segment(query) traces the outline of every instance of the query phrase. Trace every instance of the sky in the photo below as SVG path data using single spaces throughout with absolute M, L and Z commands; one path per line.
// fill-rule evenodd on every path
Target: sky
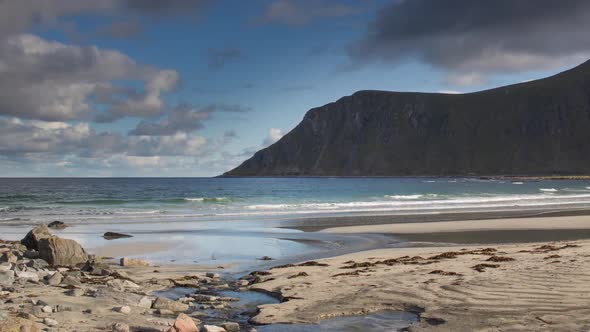
M 590 60 L 590 0 L 293 0 L 0 0 L 0 176 L 215 176 L 232 169 L 294 128 L 309 109 L 327 104 L 359 90 L 373 90 L 466 93 L 548 76 Z

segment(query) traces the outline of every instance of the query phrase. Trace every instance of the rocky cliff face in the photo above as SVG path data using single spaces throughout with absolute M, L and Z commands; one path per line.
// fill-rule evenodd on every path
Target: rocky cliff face
M 238 167 L 224 174 L 226 176 L 395 176 L 430 175 L 434 176 L 461 175 L 553 175 L 590 174 L 590 61 L 573 69 L 545 79 L 474 93 L 458 95 L 423 93 L 408 93 L 373 91 L 361 91 L 319 108 L 310 109 L 300 124 L 275 144 L 258 152 Z

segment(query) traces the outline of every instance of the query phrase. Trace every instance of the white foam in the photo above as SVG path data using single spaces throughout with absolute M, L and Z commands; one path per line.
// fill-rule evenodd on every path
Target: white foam
M 554 188 L 540 188 L 539 190 L 543 192 L 557 192 L 558 190 Z
M 420 194 L 415 194 L 413 195 L 385 195 L 384 197 L 389 199 L 404 200 L 413 200 L 421 198 L 425 196 Z

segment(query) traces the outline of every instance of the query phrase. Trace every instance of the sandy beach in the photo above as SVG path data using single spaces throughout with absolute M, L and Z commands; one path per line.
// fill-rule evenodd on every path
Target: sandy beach
M 304 261 L 260 261 L 259 267 L 268 270 L 250 272 L 245 275 L 225 274 L 233 268 L 227 264 L 153 264 L 149 266 L 117 266 L 121 255 L 151 255 L 167 243 L 156 244 L 112 241 L 89 252 L 107 257 L 98 273 L 78 268 L 61 269 L 63 274 L 77 280 L 72 284 L 49 285 L 47 277 L 31 281 L 18 277 L 13 287 L 2 287 L 0 310 L 8 314 L 7 326 L 31 324 L 43 329 L 53 318 L 63 331 L 110 331 L 114 323 L 126 324 L 133 331 L 168 331 L 179 313 L 186 313 L 198 324 L 222 324 L 233 321 L 245 330 L 278 331 L 286 324 L 304 330 L 324 321 L 339 317 L 357 317 L 377 313 L 400 312 L 415 317 L 402 326 L 411 331 L 586 331 L 590 326 L 590 237 L 590 217 L 586 215 L 488 219 L 379 224 L 325 228 L 315 233 L 300 233 L 301 242 L 311 234 L 398 237 L 406 240 L 404 247 L 364 250 L 342 254 L 307 256 Z M 250 293 L 268 297 L 247 310 L 236 301 Z M 155 303 L 161 296 L 173 300 L 168 309 L 156 308 Z M 352 320 L 353 328 L 362 328 L 368 321 Z M 18 248 L 17 242 L 4 242 L 4 248 Z M 50 276 L 53 270 L 39 269 L 37 274 Z M 238 298 L 222 300 L 228 290 Z M 118 312 L 122 306 L 130 307 L 130 314 Z M 49 313 L 40 311 L 44 303 L 52 308 Z M 498 236 L 508 238 L 500 242 Z
M 413 331 L 531 331 L 586 331 L 590 326 L 590 286 L 590 240 L 508 244 L 404 248 L 397 248 L 366 251 L 317 261 L 313 263 L 272 269 L 262 274 L 260 282 L 250 287 L 282 297 L 285 303 L 261 306 L 261 312 L 252 320 L 258 324 L 315 322 L 332 317 L 366 314 L 386 310 L 411 311 L 419 314 L 419 321 L 408 328 Z M 559 217 L 376 225 L 329 228 L 323 232 L 344 233 L 418 234 L 468 234 L 473 231 L 516 231 L 539 230 L 546 231 L 590 229 L 590 218 L 583 217 Z

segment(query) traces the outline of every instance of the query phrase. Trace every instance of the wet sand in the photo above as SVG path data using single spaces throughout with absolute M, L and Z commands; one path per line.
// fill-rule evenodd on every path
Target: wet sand
M 272 269 L 261 275 L 261 281 L 250 288 L 273 294 L 283 299 L 283 303 L 260 306 L 261 312 L 251 320 L 259 324 L 286 323 L 308 323 L 335 317 L 367 314 L 384 310 L 402 310 L 419 314 L 419 321 L 409 327 L 409 331 L 586 331 L 590 326 L 590 240 L 573 242 L 492 245 L 484 248 L 480 246 L 428 247 L 373 250 L 320 260 L 315 263 Z

